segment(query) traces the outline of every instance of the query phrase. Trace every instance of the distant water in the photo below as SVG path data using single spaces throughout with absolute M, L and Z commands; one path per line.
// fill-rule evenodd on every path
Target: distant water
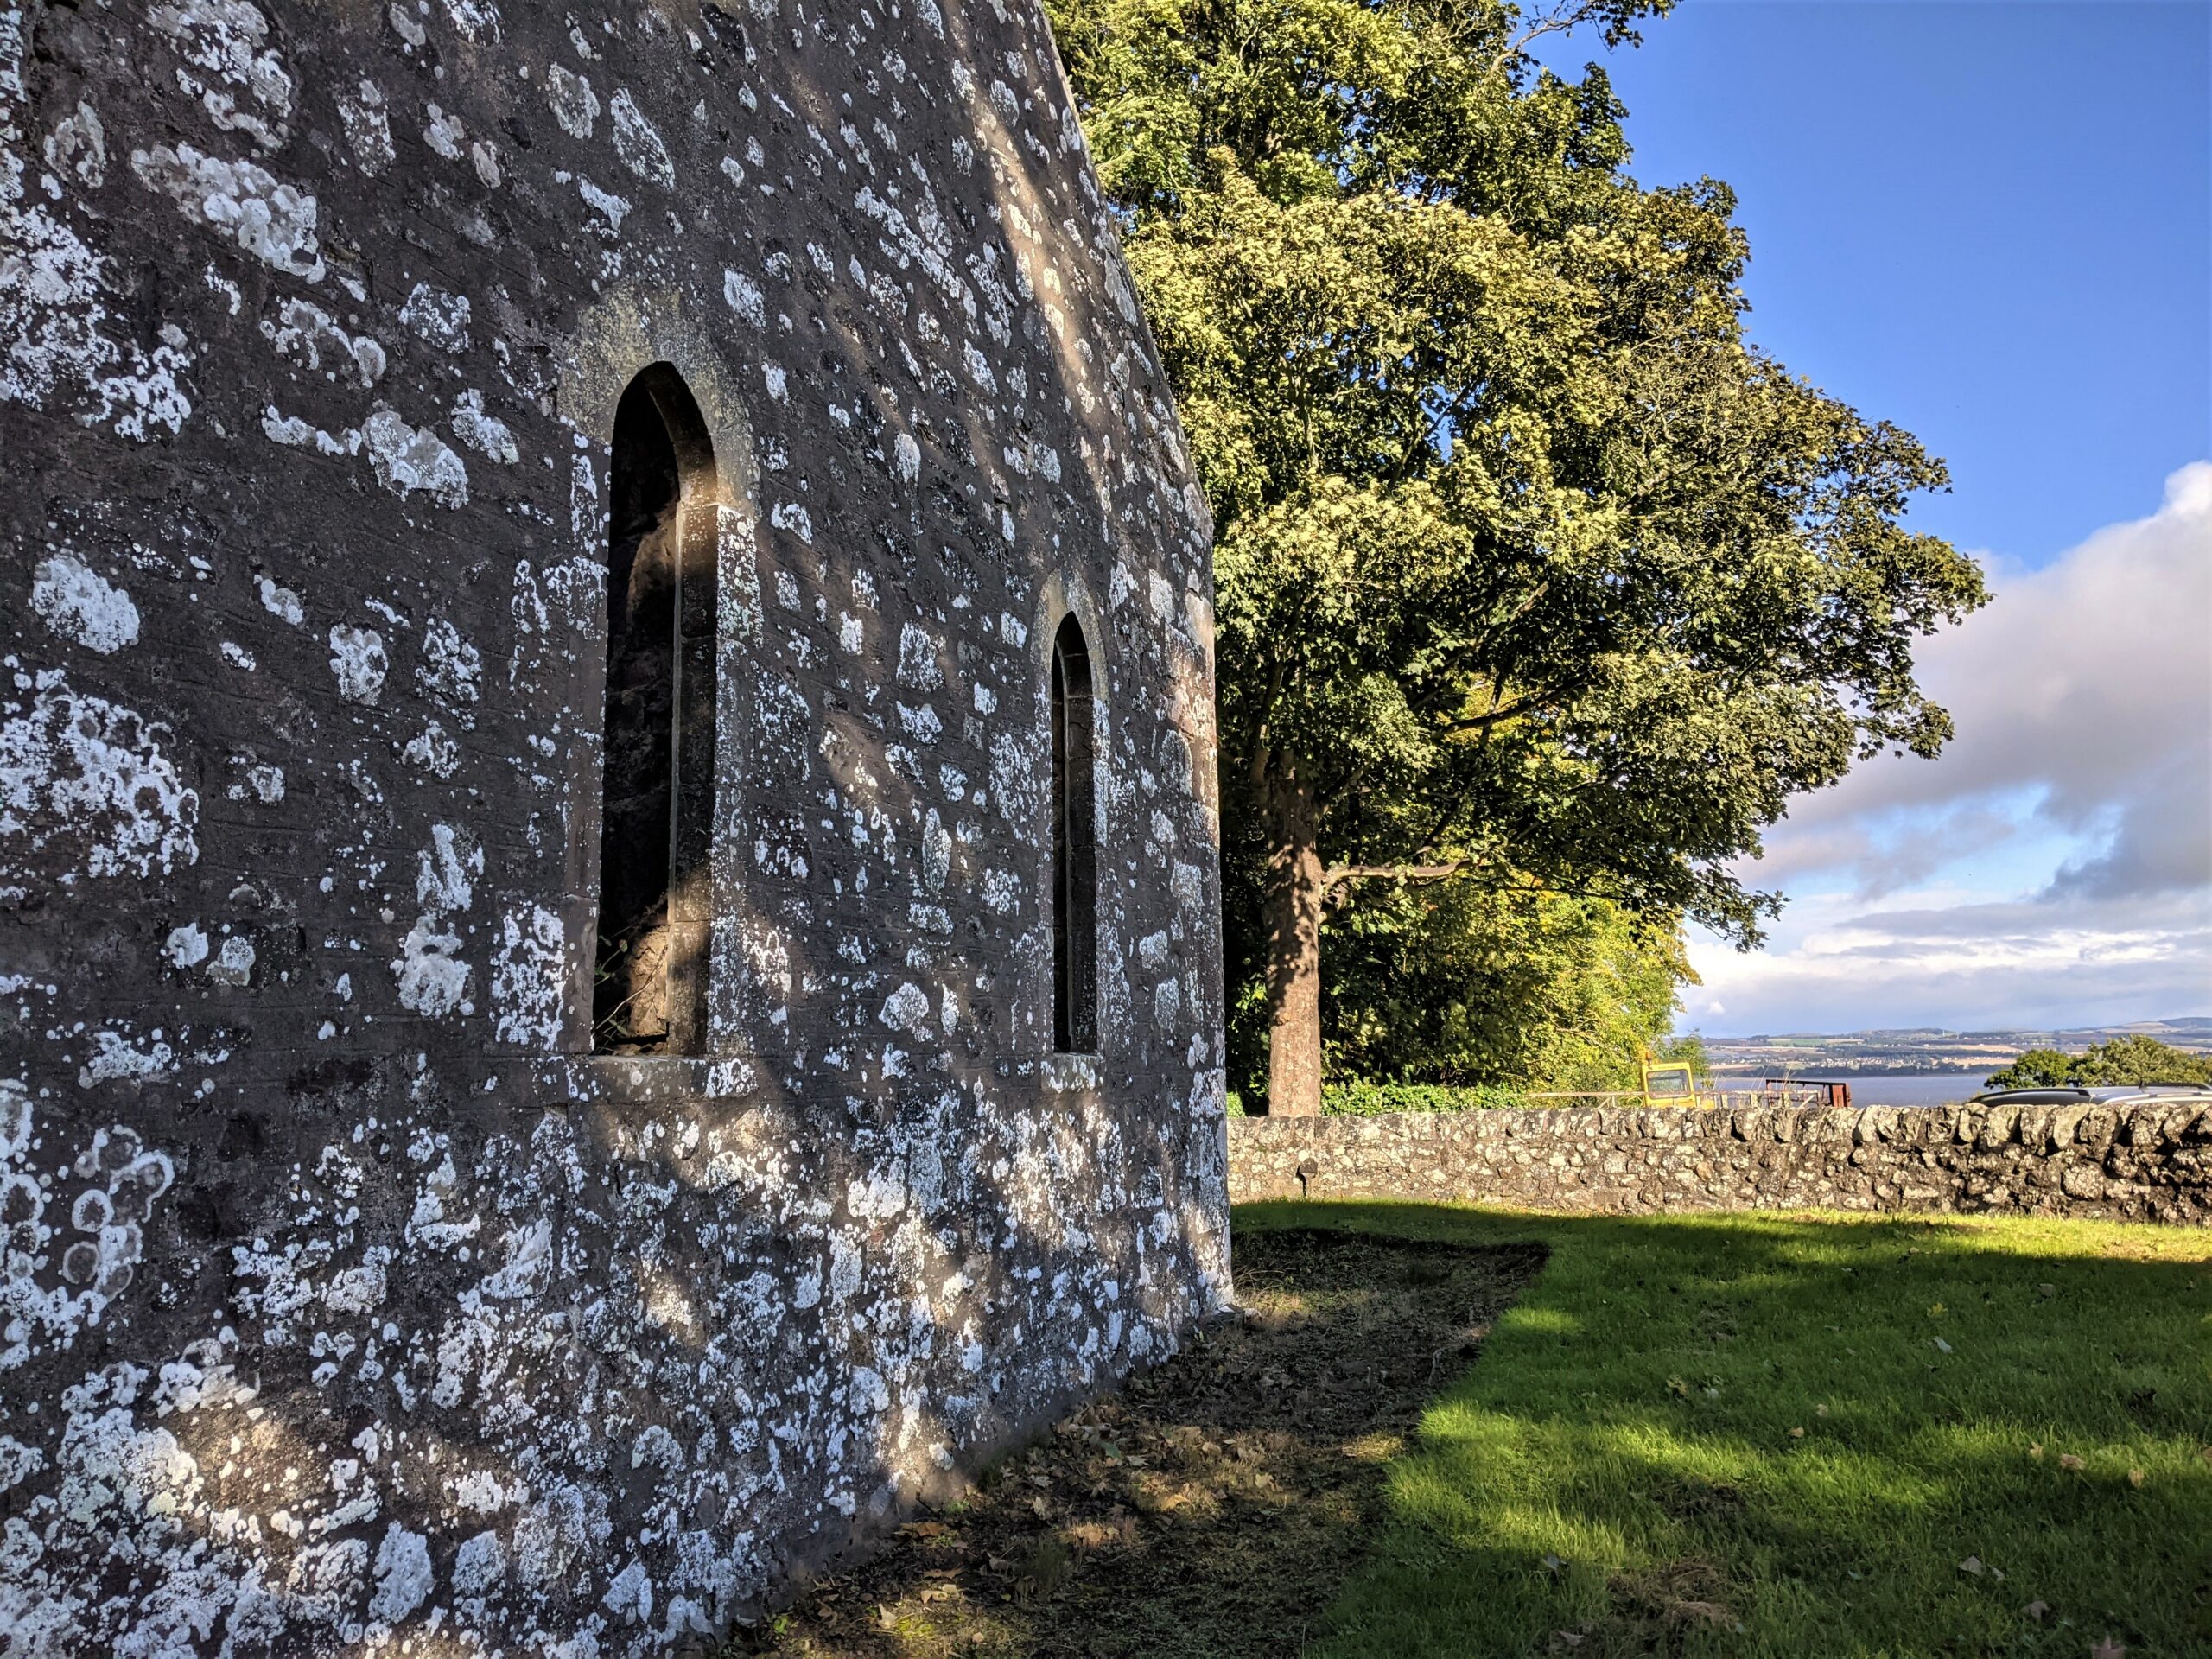
M 1961 1103 L 1982 1090 L 1984 1074 L 1899 1075 L 1858 1076 L 1846 1071 L 1806 1071 L 1805 1076 L 1850 1083 L 1853 1106 L 1875 1105 L 1923 1107 Z M 1759 1075 L 1721 1074 L 1715 1079 L 1724 1090 L 1758 1089 L 1762 1079 Z

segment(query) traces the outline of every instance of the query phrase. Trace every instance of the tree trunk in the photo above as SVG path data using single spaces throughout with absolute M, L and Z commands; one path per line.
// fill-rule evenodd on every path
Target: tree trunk
M 1269 851 L 1263 918 L 1268 934 L 1268 997 L 1270 1019 L 1268 1116 L 1318 1116 L 1321 1106 L 1320 964 L 1319 932 L 1324 892 L 1324 871 L 1318 845 L 1318 812 L 1310 785 L 1287 759 L 1280 759 L 1261 790 Z

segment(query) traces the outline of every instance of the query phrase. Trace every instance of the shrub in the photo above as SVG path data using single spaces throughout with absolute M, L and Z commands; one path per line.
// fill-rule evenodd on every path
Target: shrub
M 1339 1116 L 1370 1116 L 1402 1112 L 1445 1112 L 1518 1108 L 1527 1103 L 1521 1090 L 1497 1084 L 1466 1086 L 1400 1083 L 1359 1082 L 1326 1086 L 1322 1092 L 1324 1114 Z

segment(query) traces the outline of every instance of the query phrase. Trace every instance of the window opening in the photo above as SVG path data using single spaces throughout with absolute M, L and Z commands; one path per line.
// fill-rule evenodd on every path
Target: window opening
M 1091 671 L 1081 627 L 1071 614 L 1063 620 L 1055 637 L 1051 659 L 1051 732 L 1053 767 L 1053 1034 L 1056 1051 L 1088 1053 L 1097 1052 L 1096 923 L 1096 890 L 1094 803 L 1094 720 Z
M 664 363 L 639 374 L 617 405 L 611 465 L 600 877 L 593 1006 L 594 1050 L 600 1052 L 693 1052 L 702 1047 L 706 900 L 706 842 L 713 791 L 715 484 L 712 454 L 696 406 L 676 371 Z

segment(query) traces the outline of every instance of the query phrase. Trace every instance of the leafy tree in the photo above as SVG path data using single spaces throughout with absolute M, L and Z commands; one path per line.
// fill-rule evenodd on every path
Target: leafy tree
M 1645 189 L 1628 175 L 1622 110 L 1599 67 L 1568 83 L 1537 68 L 1528 49 L 1538 34 L 1586 22 L 1618 43 L 1672 0 L 1564 0 L 1541 12 L 1479 0 L 1047 0 L 1056 33 L 1215 514 L 1224 836 L 1232 961 L 1250 963 L 1267 1021 L 1270 1109 L 1316 1110 L 1323 1074 L 1322 918 L 1393 905 L 1412 886 L 1595 901 L 1663 931 L 1688 915 L 1751 945 L 1778 902 L 1732 873 L 1789 802 L 1890 744 L 1933 755 L 1950 726 L 1913 680 L 1911 639 L 1983 601 L 1979 570 L 1944 543 L 1901 527 L 1910 496 L 1945 484 L 1944 468 L 1909 435 L 1821 395 L 1745 341 L 1739 283 L 1748 251 L 1723 184 Z
M 1712 1072 L 1710 1060 L 1701 1033 L 1693 1032 L 1678 1037 L 1669 1038 L 1658 1043 L 1654 1051 L 1656 1059 L 1665 1063 L 1688 1065 L 1694 1077 L 1702 1080 L 1711 1077 Z
M 1501 891 L 1474 881 L 1382 885 L 1363 905 L 1346 907 L 1332 925 L 1329 994 L 1325 1006 L 1332 1076 L 1404 1078 L 1434 1084 L 1509 1085 L 1549 1090 L 1605 1090 L 1637 1086 L 1641 1056 L 1660 1041 L 1675 1010 L 1677 984 L 1692 975 L 1677 930 L 1646 925 L 1607 899 L 1551 895 L 1529 887 Z M 1251 1000 L 1237 1050 L 1249 1055 L 1264 1008 Z
M 1986 1088 L 2137 1085 L 2156 1083 L 2195 1083 L 2212 1084 L 2212 1056 L 2181 1049 L 2141 1033 L 2129 1033 L 2089 1047 L 2078 1056 L 2048 1048 L 2025 1051 L 2011 1065 L 1986 1078 Z
M 2075 1057 L 2057 1049 L 2037 1048 L 2023 1052 L 2013 1063 L 1985 1080 L 1985 1088 L 2052 1087 L 2069 1085 Z

